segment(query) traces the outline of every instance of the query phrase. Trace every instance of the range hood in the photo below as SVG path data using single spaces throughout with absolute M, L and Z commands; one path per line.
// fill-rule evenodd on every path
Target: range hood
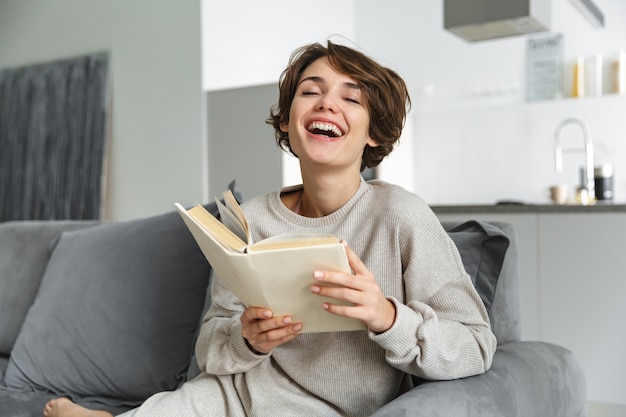
M 551 1 L 547 0 L 444 0 L 444 28 L 462 38 L 471 42 L 548 31 L 550 22 L 551 8 Z

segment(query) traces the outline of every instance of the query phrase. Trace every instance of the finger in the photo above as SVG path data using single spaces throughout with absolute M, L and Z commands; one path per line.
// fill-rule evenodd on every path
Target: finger
M 336 315 L 354 318 L 359 318 L 360 320 L 359 314 L 358 307 L 354 306 L 347 306 L 336 304 L 326 302 L 322 305 L 324 309 L 329 312 Z
M 302 324 L 298 322 L 299 323 L 294 323 L 290 325 L 274 329 L 263 333 L 268 341 L 282 341 L 283 339 L 291 337 L 299 333 L 303 328 Z
M 332 284 L 346 286 L 350 280 L 351 275 L 343 272 L 334 271 L 316 270 L 313 274 L 313 278 L 317 281 L 328 283 Z
M 313 272 L 313 278 L 319 283 L 314 285 L 310 288 L 316 287 L 344 287 L 350 289 L 362 291 L 367 289 L 369 285 L 369 281 L 362 278 L 371 276 L 369 275 L 364 275 L 358 276 L 343 272 L 318 270 Z
M 292 325 L 257 334 L 254 338 L 248 339 L 249 342 L 257 351 L 267 353 L 274 349 L 276 347 L 293 339 L 299 335 L 303 327 L 301 323 L 296 323 Z
M 251 336 L 255 334 L 259 334 L 288 326 L 292 324 L 293 320 L 291 316 L 277 316 L 277 317 L 257 319 L 247 320 L 243 319 L 241 320 L 244 327 L 245 334 Z
M 346 241 L 342 239 L 341 242 L 344 246 L 349 264 L 352 269 L 356 275 L 364 275 L 370 272 L 369 271 L 361 260 L 351 248 Z
M 361 289 L 350 288 L 346 286 L 324 285 L 312 285 L 310 288 L 312 292 L 318 295 L 339 300 L 345 301 L 356 304 L 360 304 L 361 294 Z
M 293 323 L 293 320 L 291 316 L 277 316 L 279 317 L 274 317 L 270 319 L 260 320 L 257 323 L 259 332 L 268 332 L 287 327 Z
M 258 307 L 247 307 L 244 311 L 241 317 L 248 321 L 264 319 L 271 318 L 273 315 L 272 311 L 266 308 Z
M 275 346 L 274 347 L 281 345 L 294 339 L 300 335 L 301 333 L 301 326 L 299 331 L 292 330 L 292 332 L 281 338 L 274 342 Z

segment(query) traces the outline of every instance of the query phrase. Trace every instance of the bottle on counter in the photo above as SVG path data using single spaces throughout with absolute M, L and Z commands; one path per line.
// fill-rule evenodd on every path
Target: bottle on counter
M 601 96 L 603 93 L 603 54 L 595 54 L 587 59 L 585 63 L 585 74 L 584 74 L 586 83 L 584 91 L 584 95 L 589 96 Z
M 584 57 L 579 56 L 574 65 L 573 74 L 572 97 L 576 97 L 581 98 L 585 96 L 585 61 Z
M 603 164 L 603 165 L 595 167 L 594 172 L 595 192 L 595 196 L 597 201 L 609 201 L 613 200 L 614 194 L 613 168 L 611 164 Z

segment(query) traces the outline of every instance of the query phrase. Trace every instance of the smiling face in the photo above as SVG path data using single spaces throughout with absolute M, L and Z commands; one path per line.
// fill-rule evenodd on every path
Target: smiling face
M 336 71 L 329 63 L 326 57 L 318 59 L 305 69 L 300 78 L 291 105 L 288 123 L 279 125 L 282 132 L 288 132 L 291 149 L 299 158 L 303 169 L 309 167 L 316 170 L 326 167 L 333 169 L 344 169 L 360 171 L 363 151 L 366 145 L 377 146 L 376 142 L 369 137 L 369 113 L 364 102 L 365 98 L 358 83 L 351 78 Z
M 303 72 L 310 73 L 310 66 L 320 60 L 324 60 L 337 75 L 341 75 L 350 80 L 347 85 L 352 84 L 357 87 L 367 109 L 369 118 L 369 137 L 375 140 L 374 146 L 366 145 L 362 155 L 361 171 L 367 167 L 376 167 L 393 149 L 401 134 L 407 112 L 411 105 L 406 83 L 394 70 L 383 66 L 357 50 L 328 41 L 326 46 L 318 43 L 309 44 L 295 50 L 291 56 L 287 67 L 281 74 L 279 81 L 279 95 L 278 102 L 270 108 L 270 117 L 265 121 L 274 128 L 277 145 L 287 153 L 298 154 L 291 146 L 289 128 L 292 102 L 301 83 L 304 79 Z

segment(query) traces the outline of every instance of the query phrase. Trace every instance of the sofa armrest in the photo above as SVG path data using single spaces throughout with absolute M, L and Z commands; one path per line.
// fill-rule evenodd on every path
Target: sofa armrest
M 372 417 L 394 416 L 463 417 L 516 417 L 539 416 L 564 417 L 586 417 L 586 382 L 582 369 L 569 350 L 550 343 L 525 341 L 507 343 L 498 347 L 490 370 L 482 375 L 452 381 L 426 381 L 391 402 L 372 415 Z

